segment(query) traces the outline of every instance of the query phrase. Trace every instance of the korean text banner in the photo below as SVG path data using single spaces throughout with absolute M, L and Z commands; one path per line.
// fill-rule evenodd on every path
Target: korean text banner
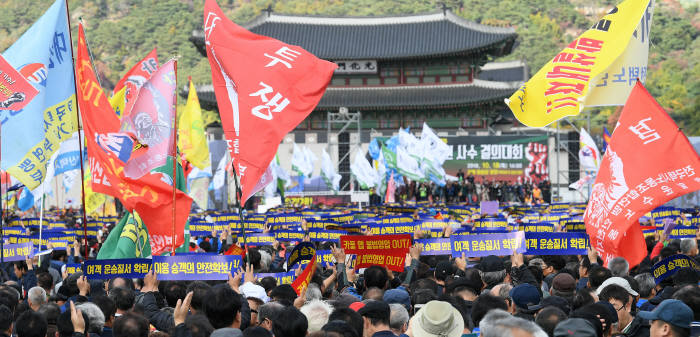
M 696 272 L 700 272 L 700 266 L 694 259 L 682 254 L 677 254 L 669 257 L 657 263 L 653 266 L 652 271 L 656 284 L 658 284 L 665 279 L 669 277 L 674 275 L 679 269 L 686 268 L 693 268 Z
M 592 190 L 590 200 L 583 219 L 591 242 L 591 247 L 597 250 L 606 264 L 614 256 L 624 256 L 631 266 L 635 266 L 648 254 L 638 219 L 655 208 L 677 197 L 700 189 L 700 158 L 682 131 L 638 81 L 622 112 L 603 159 Z
M 242 262 L 242 257 L 238 255 L 194 255 L 157 256 L 153 257 L 153 265 L 159 280 L 227 280 L 229 276 L 241 268 Z
M 410 234 L 397 234 L 392 235 L 357 236 L 351 235 L 341 236 L 340 243 L 347 254 L 357 254 L 356 268 L 362 268 L 374 265 L 386 266 L 388 269 L 401 272 L 404 268 L 405 257 L 408 252 L 412 242 Z
M 20 111 L 38 94 L 38 90 L 32 86 L 27 79 L 21 74 L 0 55 L 0 71 L 3 75 L 0 81 L 0 109 Z
M 214 0 L 206 0 L 204 8 L 204 35 L 208 59 L 212 70 L 212 80 L 219 107 L 222 125 L 227 139 L 230 143 L 229 151 L 240 180 L 243 202 L 250 197 L 256 185 L 272 160 L 283 137 L 309 115 L 321 99 L 337 65 L 320 59 L 300 47 L 286 44 L 274 39 L 252 33 L 230 21 Z
M 421 255 L 452 255 L 452 251 L 451 240 L 448 238 L 432 238 L 428 239 L 418 239 L 414 241 L 418 246 L 418 244 L 423 245 L 423 250 Z
M 583 255 L 587 254 L 588 240 L 588 235 L 585 233 L 525 233 L 527 251 L 524 253 L 527 255 Z
M 3 246 L 4 262 L 19 261 L 24 261 L 28 257 L 32 257 L 34 254 L 33 244 L 30 242 L 23 242 L 25 243 L 12 244 L 8 244 Z
M 525 233 L 521 231 L 516 232 L 491 234 L 465 235 L 453 235 L 450 237 L 452 248 L 452 257 L 461 257 L 463 253 L 467 257 L 477 257 L 491 255 L 511 255 L 514 251 L 520 253 L 524 253 L 526 249 L 525 242 Z
M 542 67 L 533 77 L 511 96 L 507 103 L 517 119 L 522 123 L 531 127 L 543 127 L 564 117 L 578 115 L 585 106 L 590 87 L 599 84 L 601 76 L 625 50 L 650 1 L 626 0 L 617 6 Z
M 21 110 L 0 110 L 0 122 L 2 126 L 2 170 L 6 170 L 31 190 L 36 188 L 45 179 L 48 162 L 63 140 L 69 138 L 76 129 L 76 110 L 73 67 L 70 37 L 64 0 L 56 0 L 40 18 L 11 46 L 3 53 L 3 57 L 39 91 L 38 95 Z
M 459 136 L 457 137 L 447 137 L 447 144 L 452 148 L 452 155 L 444 162 L 443 167 L 448 174 L 456 175 L 460 168 L 466 168 L 465 175 L 484 176 L 488 179 L 504 180 L 515 182 L 520 176 L 537 182 L 548 178 L 548 153 L 547 136 L 536 136 L 532 137 L 518 136 Z
M 292 284 L 295 278 L 295 271 L 293 270 L 288 272 L 270 273 L 256 273 L 255 275 L 258 280 L 267 277 L 273 277 L 277 281 L 277 285 L 288 284 Z M 245 273 L 241 278 L 244 278 Z
M 120 277 L 127 278 L 143 278 L 145 274 L 147 274 L 151 268 L 151 259 L 135 258 L 129 259 L 116 259 L 94 260 L 88 260 L 84 262 L 83 271 L 87 279 L 111 279 Z
M 308 242 L 301 242 L 294 247 L 291 252 L 287 260 L 287 269 L 292 270 L 295 266 L 297 264 L 303 261 L 309 261 L 314 257 L 316 252 L 314 243 Z

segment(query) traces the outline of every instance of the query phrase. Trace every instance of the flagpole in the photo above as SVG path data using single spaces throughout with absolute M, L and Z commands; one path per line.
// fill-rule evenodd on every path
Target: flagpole
M 238 206 L 239 217 L 239 221 L 241 225 L 241 229 L 243 236 L 243 247 L 246 254 L 246 263 L 250 263 L 250 258 L 247 253 L 247 235 L 245 230 L 243 210 L 243 204 L 241 203 L 242 195 L 242 190 L 240 187 L 239 181 L 233 160 L 232 161 L 232 169 L 234 177 L 235 188 L 236 194 L 236 202 Z
M 88 256 L 87 224 L 85 196 L 83 154 L 82 128 L 81 123 L 79 104 L 75 104 L 78 130 L 79 151 L 81 175 L 81 195 L 82 209 L 83 227 L 85 247 L 84 252 L 84 260 L 87 260 Z M 68 4 L 68 0 L 65 0 L 66 11 L 68 28 L 71 51 L 71 55 L 73 64 L 74 80 L 74 88 L 77 102 L 78 89 L 77 88 L 77 75 L 75 72 L 75 55 L 72 40 L 72 36 L 70 20 L 70 14 Z
M 4 225 L 5 207 L 6 203 L 3 202 L 2 198 L 0 198 L 0 265 L 4 266 Z M 1 138 L 2 123 L 0 123 L 0 163 L 1 161 L 1 152 L 2 136 Z M 2 193 L 2 177 L 4 174 L 0 171 L 0 196 Z M 9 194 L 9 188 L 7 188 L 5 194 L 5 195 Z
M 173 169 L 172 173 L 173 187 L 172 214 L 172 229 L 171 242 L 172 240 L 171 249 L 171 257 L 175 252 L 176 218 L 176 197 L 177 165 L 177 91 L 175 97 L 175 112 L 173 115 Z M 174 61 L 175 84 L 176 92 L 177 90 L 177 60 Z

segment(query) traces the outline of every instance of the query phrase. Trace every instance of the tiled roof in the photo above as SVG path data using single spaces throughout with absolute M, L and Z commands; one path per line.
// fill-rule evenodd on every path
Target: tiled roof
M 527 67 L 525 63 L 519 60 L 514 61 L 500 62 L 494 62 L 488 63 L 481 67 L 479 72 L 476 77 L 482 80 L 504 82 L 526 82 L 529 76 Z
M 322 59 L 332 60 L 373 59 L 377 60 L 418 58 L 485 53 L 498 56 L 510 53 L 517 35 L 514 29 L 483 25 L 463 19 L 448 10 L 419 15 L 384 17 L 325 17 L 281 15 L 276 13 L 264 14 L 243 26 L 254 33 L 275 38 L 287 43 L 300 46 Z M 202 53 L 204 44 L 202 31 L 194 31 L 191 39 Z

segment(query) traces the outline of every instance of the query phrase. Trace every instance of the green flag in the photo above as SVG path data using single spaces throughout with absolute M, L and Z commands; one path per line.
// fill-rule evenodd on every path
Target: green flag
M 141 219 L 136 212 L 125 215 L 112 230 L 97 255 L 97 259 L 143 258 L 151 257 L 151 248 L 146 227 Z

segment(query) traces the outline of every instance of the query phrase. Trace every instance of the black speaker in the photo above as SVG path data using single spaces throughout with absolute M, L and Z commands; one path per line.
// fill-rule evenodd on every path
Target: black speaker
M 569 152 L 568 155 L 569 179 L 569 183 L 577 182 L 580 178 L 580 168 L 578 154 L 580 148 L 579 133 L 574 131 L 568 133 L 567 147 Z
M 343 190 L 349 190 L 350 170 L 350 157 L 351 156 L 347 155 L 350 149 L 350 136 L 348 132 L 343 132 L 338 135 L 338 158 L 341 159 L 338 165 L 338 172 L 341 176 L 340 186 L 341 190 L 347 183 L 347 187 Z

